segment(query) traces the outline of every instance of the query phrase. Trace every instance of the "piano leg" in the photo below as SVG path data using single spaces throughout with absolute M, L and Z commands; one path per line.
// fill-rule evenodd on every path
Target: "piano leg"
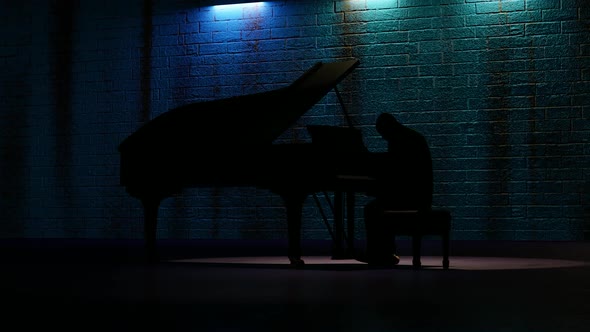
M 355 215 L 356 199 L 354 191 L 348 191 L 346 194 L 346 209 L 347 217 L 346 215 L 347 225 L 347 254 L 348 258 L 355 258 Z
M 285 203 L 287 216 L 288 230 L 288 257 L 292 266 L 297 267 L 301 267 L 305 264 L 301 257 L 301 235 L 302 213 L 303 204 L 308 194 L 289 193 L 281 194 L 281 195 Z
M 354 258 L 355 254 L 354 243 L 354 233 L 355 223 L 354 219 L 355 198 L 355 192 L 351 191 L 340 191 L 338 190 L 334 192 L 334 237 L 332 251 L 332 259 L 347 259 Z M 346 233 L 344 230 L 344 222 L 346 216 L 347 228 Z
M 332 259 L 344 259 L 348 257 L 344 252 L 344 243 L 343 245 L 344 237 L 343 221 L 344 219 L 344 203 L 345 196 L 343 192 L 338 190 L 334 192 L 334 237 L 332 249 Z
M 144 234 L 145 246 L 147 257 L 146 257 L 148 262 L 154 262 L 158 261 L 156 242 L 157 221 L 160 202 L 160 199 L 151 197 L 141 199 L 143 205 L 144 211 Z

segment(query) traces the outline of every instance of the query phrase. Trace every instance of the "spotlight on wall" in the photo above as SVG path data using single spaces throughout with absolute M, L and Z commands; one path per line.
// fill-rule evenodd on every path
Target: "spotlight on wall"
M 263 4 L 264 2 L 248 0 L 212 0 L 208 1 L 202 1 L 201 4 L 205 6 L 219 7 L 230 6 L 247 6 Z
M 240 8 L 253 7 L 263 5 L 265 4 L 265 2 L 253 1 L 241 1 L 237 0 L 239 1 L 223 1 L 220 3 L 216 1 L 214 5 L 211 6 L 216 9 L 225 9 Z

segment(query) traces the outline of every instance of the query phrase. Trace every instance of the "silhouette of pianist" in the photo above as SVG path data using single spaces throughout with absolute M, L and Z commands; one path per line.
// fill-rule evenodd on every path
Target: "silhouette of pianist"
M 388 113 L 381 113 L 376 122 L 376 130 L 388 143 L 386 162 L 378 166 L 376 171 L 377 184 L 375 190 L 367 194 L 375 198 L 365 206 L 364 213 L 366 232 L 366 256 L 362 260 L 374 265 L 396 265 L 399 261 L 396 251 L 395 239 L 387 223 L 380 222 L 376 217 L 378 213 L 384 209 L 411 210 L 430 209 L 432 202 L 433 181 L 432 170 L 432 162 L 428 143 L 422 134 L 398 122 L 394 116 Z

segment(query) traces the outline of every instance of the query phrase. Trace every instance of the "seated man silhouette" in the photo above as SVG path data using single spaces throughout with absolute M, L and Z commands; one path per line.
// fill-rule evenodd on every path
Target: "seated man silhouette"
M 388 143 L 386 163 L 377 166 L 376 172 L 377 186 L 367 195 L 375 197 L 365 206 L 364 216 L 366 231 L 366 256 L 362 260 L 374 265 L 395 265 L 399 263 L 399 258 L 396 254 L 395 238 L 387 224 L 378 220 L 378 214 L 385 209 L 396 210 L 408 210 L 412 211 L 431 208 L 433 187 L 432 162 L 428 144 L 423 135 L 416 131 L 399 123 L 395 117 L 388 113 L 381 113 L 376 122 L 376 130 Z

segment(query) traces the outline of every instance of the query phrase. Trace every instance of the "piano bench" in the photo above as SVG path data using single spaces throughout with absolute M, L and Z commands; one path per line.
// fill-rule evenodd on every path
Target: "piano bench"
M 381 221 L 385 223 L 393 236 L 404 235 L 412 237 L 412 264 L 414 268 L 421 268 L 421 247 L 422 237 L 426 235 L 434 235 L 441 236 L 442 240 L 442 264 L 444 269 L 449 269 L 449 248 L 451 221 L 451 213 L 444 209 L 429 209 L 431 210 L 417 211 L 413 210 L 409 211 L 405 210 L 383 210 L 380 216 Z

